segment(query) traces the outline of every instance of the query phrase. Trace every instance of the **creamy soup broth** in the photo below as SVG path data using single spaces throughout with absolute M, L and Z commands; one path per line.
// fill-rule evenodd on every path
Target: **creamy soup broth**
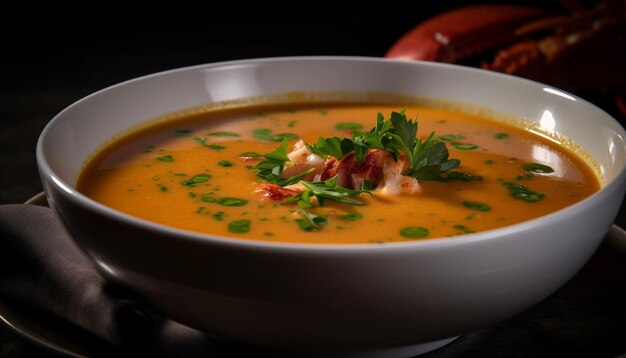
M 265 200 L 254 191 L 259 185 L 254 167 L 262 158 L 254 158 L 252 153 L 262 154 L 272 152 L 280 145 L 279 137 L 297 137 L 312 144 L 321 136 L 349 136 L 354 129 L 367 131 L 375 124 L 378 111 L 386 117 L 392 112 L 400 110 L 404 105 L 370 104 L 336 105 L 266 106 L 226 111 L 209 111 L 154 125 L 120 137 L 102 149 L 86 164 L 77 184 L 80 192 L 109 207 L 142 219 L 182 229 L 219 236 L 256 240 L 305 243 L 384 243 L 457 236 L 511 225 L 550 213 L 582 200 L 599 189 L 598 178 L 587 164 L 566 147 L 518 127 L 455 111 L 417 106 L 407 106 L 406 115 L 419 121 L 418 137 L 426 138 L 432 131 L 447 144 L 451 158 L 460 159 L 461 165 L 451 171 L 469 174 L 478 181 L 450 180 L 446 182 L 420 180 L 421 192 L 413 195 L 386 196 L 361 194 L 357 198 L 365 205 L 352 205 L 328 201 L 323 206 L 306 209 L 327 219 L 326 224 L 314 231 L 305 231 L 297 224 L 299 205 Z M 542 196 L 541 200 L 529 202 L 512 196 L 511 183 L 521 185 Z M 297 139 L 290 139 L 289 151 Z M 539 170 L 532 169 L 532 164 L 540 164 Z M 552 172 L 541 170 L 545 164 Z

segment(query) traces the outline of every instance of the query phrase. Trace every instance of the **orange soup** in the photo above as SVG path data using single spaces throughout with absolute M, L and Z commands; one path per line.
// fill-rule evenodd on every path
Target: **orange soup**
M 182 229 L 219 236 L 255 240 L 304 243 L 382 243 L 450 237 L 502 227 L 539 217 L 578 202 L 599 189 L 599 181 L 593 171 L 584 161 L 565 146 L 519 127 L 451 110 L 417 106 L 406 106 L 405 116 L 418 122 L 416 145 L 410 137 L 410 128 L 398 129 L 399 123 L 381 129 L 382 135 L 366 136 L 395 112 L 400 112 L 404 105 L 372 104 L 292 105 L 249 107 L 236 110 L 207 111 L 156 124 L 120 137 L 103 148 L 86 163 L 77 183 L 80 192 L 107 206 L 139 218 Z M 321 166 L 290 183 L 268 183 L 268 177 L 286 178 L 285 172 L 294 165 L 275 158 L 281 147 L 289 154 L 298 143 L 307 143 L 310 147 L 302 147 L 307 157 L 320 148 L 347 153 L 352 149 L 376 152 L 398 162 L 405 160 L 404 171 L 421 172 L 409 178 L 414 188 L 408 191 L 382 192 L 380 178 L 388 169 L 376 168 L 379 177 L 369 170 L 357 186 L 345 190 L 329 175 L 314 176 Z M 406 153 L 405 144 L 412 148 L 427 142 L 433 145 L 431 154 Z M 329 160 L 342 160 L 320 152 L 315 159 L 329 167 Z M 360 158 L 350 166 L 351 170 L 361 170 L 368 159 Z M 386 186 L 401 185 L 384 176 Z M 378 112 L 385 120 L 377 124 Z M 394 165 L 393 160 L 386 159 L 386 165 Z

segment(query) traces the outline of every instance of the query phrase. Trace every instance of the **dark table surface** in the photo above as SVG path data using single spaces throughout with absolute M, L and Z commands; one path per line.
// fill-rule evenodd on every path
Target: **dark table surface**
M 215 1 L 207 8 L 178 8 L 120 9 L 92 7 L 89 11 L 65 12 L 72 9 L 18 8 L 11 13 L 15 21 L 2 24 L 3 52 L 0 65 L 0 204 L 21 203 L 42 190 L 37 171 L 34 150 L 39 132 L 54 115 L 75 101 L 95 91 L 128 79 L 172 68 L 233 59 L 301 55 L 331 55 L 382 56 L 395 40 L 419 22 L 437 13 L 470 2 L 449 1 L 408 11 L 404 2 L 399 1 L 321 2 L 294 3 L 288 2 L 239 3 Z M 559 356 L 616 357 L 626 353 L 626 254 L 604 244 L 575 278 L 548 299 L 524 313 L 499 324 L 464 336 L 441 350 L 431 353 L 428 357 L 492 356 L 497 357 Z M 22 339 L 4 327 L 0 332 L 0 357 L 48 356 L 52 353 Z M 612 100 L 603 95 L 589 94 L 586 98 L 613 114 L 624 125 L 625 119 L 615 111 Z M 616 221 L 626 227 L 626 211 L 624 205 Z M 540 4 L 558 9 L 558 4 L 536 1 Z

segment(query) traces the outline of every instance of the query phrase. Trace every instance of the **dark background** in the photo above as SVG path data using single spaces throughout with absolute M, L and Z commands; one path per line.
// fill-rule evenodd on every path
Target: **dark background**
M 254 2 L 213 1 L 202 7 L 164 2 L 144 8 L 130 8 L 126 5 L 101 3 L 75 8 L 43 7 L 27 4 L 3 12 L 4 21 L 0 25 L 1 50 L 0 63 L 0 204 L 20 203 L 42 190 L 37 171 L 34 152 L 38 134 L 53 116 L 67 106 L 92 92 L 128 79 L 173 68 L 226 60 L 280 56 L 319 55 L 382 56 L 398 38 L 420 22 L 440 12 L 477 1 L 404 2 L 389 1 L 327 1 L 305 2 L 272 1 Z M 626 352 L 626 313 L 625 302 L 626 268 L 618 264 L 624 257 L 602 248 L 586 269 L 561 291 L 530 312 L 499 325 L 471 335 L 440 352 L 438 356 L 586 356 L 611 357 Z M 0 357 L 41 356 L 42 352 L 0 329 Z M 585 97 L 617 116 L 610 99 L 594 94 Z M 563 10 L 557 1 L 526 1 L 557 11 Z

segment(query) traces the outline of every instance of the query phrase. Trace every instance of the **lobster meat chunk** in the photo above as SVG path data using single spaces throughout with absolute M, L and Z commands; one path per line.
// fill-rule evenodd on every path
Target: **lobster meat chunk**
M 405 157 L 401 156 L 397 162 L 385 149 L 372 149 L 367 152 L 363 163 L 358 164 L 355 158 L 354 152 L 348 154 L 341 159 L 331 158 L 325 164 L 321 174 L 321 180 L 326 180 L 337 175 L 337 184 L 350 189 L 361 189 L 366 181 L 377 185 L 375 191 L 380 194 L 392 195 L 407 194 L 414 194 L 421 191 L 418 181 L 412 177 L 401 175 L 407 168 L 407 162 Z
M 310 152 L 306 146 L 306 143 L 301 139 L 296 142 L 292 151 L 288 154 L 289 162 L 287 162 L 283 171 L 282 176 L 286 178 L 294 176 L 310 169 L 315 169 L 310 173 L 303 180 L 311 181 L 315 176 L 319 174 L 324 164 L 324 159 Z
M 307 180 L 316 181 L 323 181 L 335 177 L 337 185 L 349 189 L 362 189 L 367 184 L 376 185 L 375 192 L 384 195 L 416 194 L 422 191 L 417 179 L 402 174 L 407 168 L 407 160 L 403 155 L 396 161 L 389 152 L 383 149 L 369 149 L 362 163 L 358 163 L 353 151 L 340 158 L 330 157 L 326 160 L 310 152 L 300 140 L 294 147 L 293 151 L 287 155 L 292 160 L 283 172 L 282 177 L 290 177 L 311 169 L 314 170 L 306 177 L 313 176 Z M 283 187 L 272 183 L 262 183 L 257 187 L 256 192 L 268 201 L 280 201 L 305 191 L 305 186 L 298 184 Z
M 282 186 L 272 183 L 262 183 L 256 188 L 255 192 L 260 195 L 261 195 L 264 200 L 262 201 L 281 201 L 288 198 L 296 195 L 304 191 L 304 187 L 300 185 L 296 186 L 280 187 Z

